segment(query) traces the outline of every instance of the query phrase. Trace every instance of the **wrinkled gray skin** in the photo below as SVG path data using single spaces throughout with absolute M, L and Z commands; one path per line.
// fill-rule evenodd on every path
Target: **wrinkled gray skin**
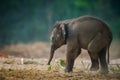
M 52 40 L 50 56 L 48 63 L 49 66 L 53 57 L 55 50 L 62 46 L 62 45 L 66 44 L 67 46 L 66 63 L 66 67 L 65 71 L 67 72 L 71 72 L 73 68 L 74 62 L 74 61 L 78 56 L 81 52 L 81 48 L 88 50 L 89 55 L 91 59 L 91 63 L 92 63 L 90 70 L 94 71 L 99 69 L 99 62 L 101 66 L 101 68 L 100 72 L 103 73 L 108 73 L 108 67 L 106 57 L 106 52 L 108 49 L 108 59 L 109 57 L 109 49 L 112 39 L 112 34 L 110 30 L 106 24 L 101 20 L 97 18 L 88 16 L 82 16 L 84 17 L 74 18 L 76 19 L 67 20 L 59 22 L 56 22 L 52 31 L 51 36 L 51 42 Z

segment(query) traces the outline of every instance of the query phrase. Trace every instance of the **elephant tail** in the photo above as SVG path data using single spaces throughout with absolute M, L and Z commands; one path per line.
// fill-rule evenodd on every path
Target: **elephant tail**
M 109 50 L 110 46 L 108 46 L 107 49 L 107 63 L 109 64 L 110 63 L 109 54 Z
M 109 49 L 112 41 L 112 37 L 110 41 L 110 42 L 107 48 L 107 63 L 110 64 L 109 54 L 110 56 L 109 52 Z
M 107 63 L 110 64 L 110 60 L 109 57 L 110 53 L 109 55 L 109 50 L 111 43 L 113 39 L 112 33 L 110 31 L 109 39 L 109 41 L 110 39 L 109 44 L 107 48 Z

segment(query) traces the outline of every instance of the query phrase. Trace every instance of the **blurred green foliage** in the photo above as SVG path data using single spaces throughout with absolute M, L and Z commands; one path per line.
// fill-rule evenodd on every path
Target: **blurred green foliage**
M 84 15 L 89 15 L 99 17 L 104 20 L 108 23 L 113 33 L 115 39 L 120 39 L 120 12 L 119 5 L 120 1 L 118 0 L 0 0 L 0 44 L 12 43 L 25 42 L 44 41 L 49 41 L 49 38 L 50 32 L 53 26 L 56 21 L 63 20 L 67 19 L 74 18 Z

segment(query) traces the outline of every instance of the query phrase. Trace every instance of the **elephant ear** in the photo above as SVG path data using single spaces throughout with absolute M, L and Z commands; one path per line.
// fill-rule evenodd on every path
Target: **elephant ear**
M 62 30 L 63 35 L 67 34 L 66 33 L 65 28 L 65 24 L 61 24 L 60 27 Z
M 66 39 L 66 24 L 62 23 L 61 25 L 60 23 L 60 27 L 62 31 L 62 36 L 65 41 Z

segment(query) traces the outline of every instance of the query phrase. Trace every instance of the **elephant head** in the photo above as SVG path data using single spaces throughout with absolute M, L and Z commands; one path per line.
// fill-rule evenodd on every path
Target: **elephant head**
M 49 66 L 50 64 L 50 63 L 53 57 L 55 50 L 60 47 L 66 43 L 66 24 L 64 23 L 60 23 L 59 22 L 55 23 L 55 24 L 50 37 L 51 42 L 51 46 L 50 57 L 48 63 Z

